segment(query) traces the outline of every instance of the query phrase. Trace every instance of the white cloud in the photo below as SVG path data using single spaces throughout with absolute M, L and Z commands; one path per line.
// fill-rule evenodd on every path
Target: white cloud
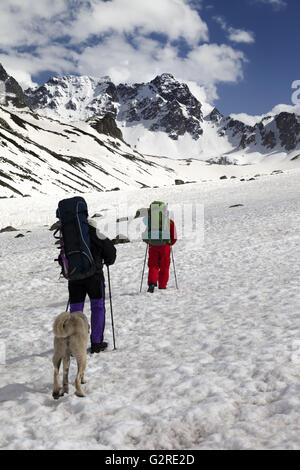
M 227 25 L 227 23 L 223 17 L 221 16 L 216 16 L 212 18 L 221 26 L 221 27 L 227 34 L 228 39 L 232 42 L 250 44 L 255 42 L 255 40 L 254 33 L 252 32 L 240 29 L 237 29 Z
M 231 47 L 226 45 L 210 44 L 204 44 L 193 49 L 185 60 L 186 68 L 183 74 L 188 75 L 189 70 L 194 80 L 200 74 L 200 79 L 198 83 L 208 85 L 223 82 L 236 82 L 243 78 L 243 63 L 247 60 L 241 51 L 236 50 Z
M 249 115 L 245 113 L 231 114 L 230 116 L 234 119 L 239 120 L 243 122 L 248 125 L 253 126 L 258 123 L 262 121 L 263 118 L 275 116 L 283 112 L 291 113 L 295 113 L 295 114 L 300 116 L 300 104 L 296 105 L 278 104 L 280 105 L 277 105 L 272 109 L 268 113 L 260 115 Z
M 218 97 L 216 89 L 216 86 L 212 85 L 211 87 L 207 86 L 206 87 L 202 86 L 200 86 L 194 81 L 185 80 L 184 83 L 186 83 L 188 86 L 191 92 L 198 100 L 202 105 L 202 111 L 204 116 L 206 116 L 210 113 L 211 113 L 214 108 L 214 106 L 208 103 L 212 103 Z
M 254 43 L 255 41 L 254 37 L 254 33 L 247 31 L 242 30 L 233 28 L 229 28 L 229 36 L 228 36 L 230 41 L 240 43 L 248 43 L 246 44 Z
M 28 88 L 32 88 L 38 85 L 37 84 L 37 83 L 32 81 L 31 74 L 22 70 L 7 68 L 6 70 L 8 74 L 14 77 L 15 79 L 24 90 Z
M 33 85 L 32 76 L 33 76 L 46 71 L 52 71 L 57 74 L 72 73 L 77 73 L 76 60 L 78 56 L 76 52 L 72 51 L 65 47 L 60 45 L 43 45 L 36 48 L 34 54 L 27 52 L 22 52 L 14 51 L 10 53 L 0 53 L 0 61 L 3 65 L 9 74 L 13 76 L 20 84 L 24 88 Z
M 300 115 L 300 104 L 295 105 L 279 104 L 280 105 L 276 105 L 272 110 L 271 113 L 275 115 L 276 114 L 278 114 L 282 112 L 294 113 L 298 115 Z
M 27 0 L 1 0 L 0 5 L 0 40 L 1 48 L 33 46 L 37 44 L 43 44 L 47 43 L 58 35 L 60 35 L 62 25 L 67 13 L 68 0 L 41 0 L 37 1 Z
M 177 79 L 194 82 L 205 88 L 210 99 L 217 99 L 216 84 L 222 82 L 235 82 L 243 77 L 243 64 L 246 59 L 243 53 L 225 45 L 209 44 L 200 45 L 192 49 L 185 58 L 179 57 L 177 48 L 169 43 L 163 48 L 156 41 L 140 38 L 138 48 L 126 43 L 120 35 L 109 36 L 101 45 L 86 48 L 80 55 L 78 59 L 78 72 L 90 74 L 96 76 L 108 74 L 114 82 L 137 82 L 151 80 L 156 75 L 165 72 L 172 73 Z
M 152 0 L 113 0 L 106 2 L 95 0 L 89 0 L 77 14 L 76 19 L 72 23 L 65 31 L 72 35 L 73 41 L 83 41 L 87 39 L 92 35 L 98 35 L 113 32 L 146 35 L 154 32 L 166 35 L 171 40 L 175 40 L 183 36 L 190 45 L 196 44 L 200 41 L 204 41 L 208 40 L 208 28 L 205 22 L 200 18 L 199 14 L 195 11 L 183 0 L 164 0 L 158 4 Z
M 234 114 L 234 113 L 230 115 L 230 117 L 236 120 L 238 120 L 242 122 L 247 125 L 251 126 L 255 126 L 255 124 L 260 123 L 263 118 L 267 116 L 268 115 L 249 115 L 245 113 L 240 113 Z
M 223 44 L 210 44 L 208 27 L 194 7 L 200 3 L 189 0 L 164 0 L 160 2 L 149 0 L 50 0 L 33 1 L 29 0 L 0 0 L 0 60 L 12 75 L 19 79 L 24 87 L 32 84 L 32 76 L 46 71 L 55 74 L 88 74 L 96 76 L 110 75 L 114 82 L 139 82 L 151 80 L 156 75 L 165 72 L 172 73 L 176 78 L 193 83 L 194 88 L 211 100 L 217 99 L 217 84 L 223 82 L 235 82 L 243 78 L 243 64 L 247 60 L 241 51 Z M 231 33 L 240 41 L 246 41 L 245 32 L 232 29 Z M 175 41 L 183 38 L 188 47 L 184 55 Z M 158 40 L 163 35 L 164 41 Z

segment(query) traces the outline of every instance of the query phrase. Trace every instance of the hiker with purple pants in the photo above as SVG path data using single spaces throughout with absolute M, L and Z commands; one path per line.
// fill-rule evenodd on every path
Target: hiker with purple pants
M 91 252 L 96 266 L 96 273 L 92 276 L 82 280 L 68 281 L 69 296 L 70 302 L 70 313 L 77 311 L 83 312 L 86 295 L 90 297 L 91 315 L 91 353 L 98 353 L 106 349 L 108 345 L 107 342 L 103 341 L 103 337 L 105 326 L 105 283 L 103 271 L 103 263 L 108 266 L 114 264 L 116 257 L 116 250 L 114 245 L 110 239 L 106 238 L 103 235 L 97 236 L 96 224 L 93 219 L 88 219 Z

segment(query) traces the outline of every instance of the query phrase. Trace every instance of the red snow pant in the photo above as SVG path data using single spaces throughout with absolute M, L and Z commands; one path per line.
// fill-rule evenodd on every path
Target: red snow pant
M 157 286 L 157 282 L 159 288 L 166 288 L 169 278 L 170 256 L 170 245 L 155 246 L 151 245 L 149 247 L 149 254 L 148 265 L 149 269 L 148 276 L 148 284 L 153 283 Z

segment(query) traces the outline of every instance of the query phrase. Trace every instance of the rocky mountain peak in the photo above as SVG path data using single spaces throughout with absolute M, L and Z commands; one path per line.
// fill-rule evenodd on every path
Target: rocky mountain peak
M 21 108 L 28 107 L 28 101 L 24 93 L 22 88 L 14 78 L 8 75 L 1 63 L 0 66 L 0 80 L 4 85 L 4 96 L 2 96 L 1 103 L 5 106 L 10 104 L 17 108 Z
M 177 101 L 178 103 L 188 107 L 192 115 L 193 116 L 202 121 L 203 116 L 201 111 L 202 105 L 192 94 L 187 84 L 177 81 L 171 74 L 165 73 L 157 77 L 150 82 L 150 86 L 155 86 L 157 90 L 162 98 L 168 101 Z
M 172 74 L 166 73 L 162 73 L 164 74 L 158 75 L 151 81 L 149 82 L 152 84 L 156 87 L 162 90 L 164 88 L 168 89 L 177 87 L 181 84 L 176 80 Z
M 37 110 L 43 115 L 65 121 L 76 121 L 85 120 L 93 116 L 103 116 L 108 113 L 116 117 L 117 111 L 116 103 L 118 100 L 116 93 L 116 88 L 108 76 L 100 78 L 85 76 L 68 75 L 68 76 L 50 78 L 47 83 L 37 88 L 26 90 L 26 94 L 33 109 Z
M 170 74 L 165 73 L 156 77 L 148 83 L 143 83 L 131 85 L 123 84 L 118 85 L 117 89 L 120 105 L 118 120 L 129 123 L 131 127 L 135 123 L 140 123 L 151 132 L 159 131 L 167 133 L 172 140 L 176 140 L 182 135 L 187 133 L 197 140 L 202 134 L 201 124 L 203 120 L 202 107 L 201 103 L 192 95 L 187 85 L 179 82 Z
M 219 123 L 224 117 L 224 115 L 220 113 L 218 109 L 215 107 L 211 112 L 209 115 L 209 120 L 213 122 Z

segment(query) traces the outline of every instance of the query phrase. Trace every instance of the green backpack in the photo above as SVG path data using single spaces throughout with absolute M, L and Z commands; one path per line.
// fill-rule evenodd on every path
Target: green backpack
M 148 228 L 143 241 L 146 241 L 150 244 L 156 246 L 160 246 L 171 243 L 170 226 L 170 221 L 169 212 L 166 204 L 159 201 L 155 201 L 150 204 L 148 211 Z

